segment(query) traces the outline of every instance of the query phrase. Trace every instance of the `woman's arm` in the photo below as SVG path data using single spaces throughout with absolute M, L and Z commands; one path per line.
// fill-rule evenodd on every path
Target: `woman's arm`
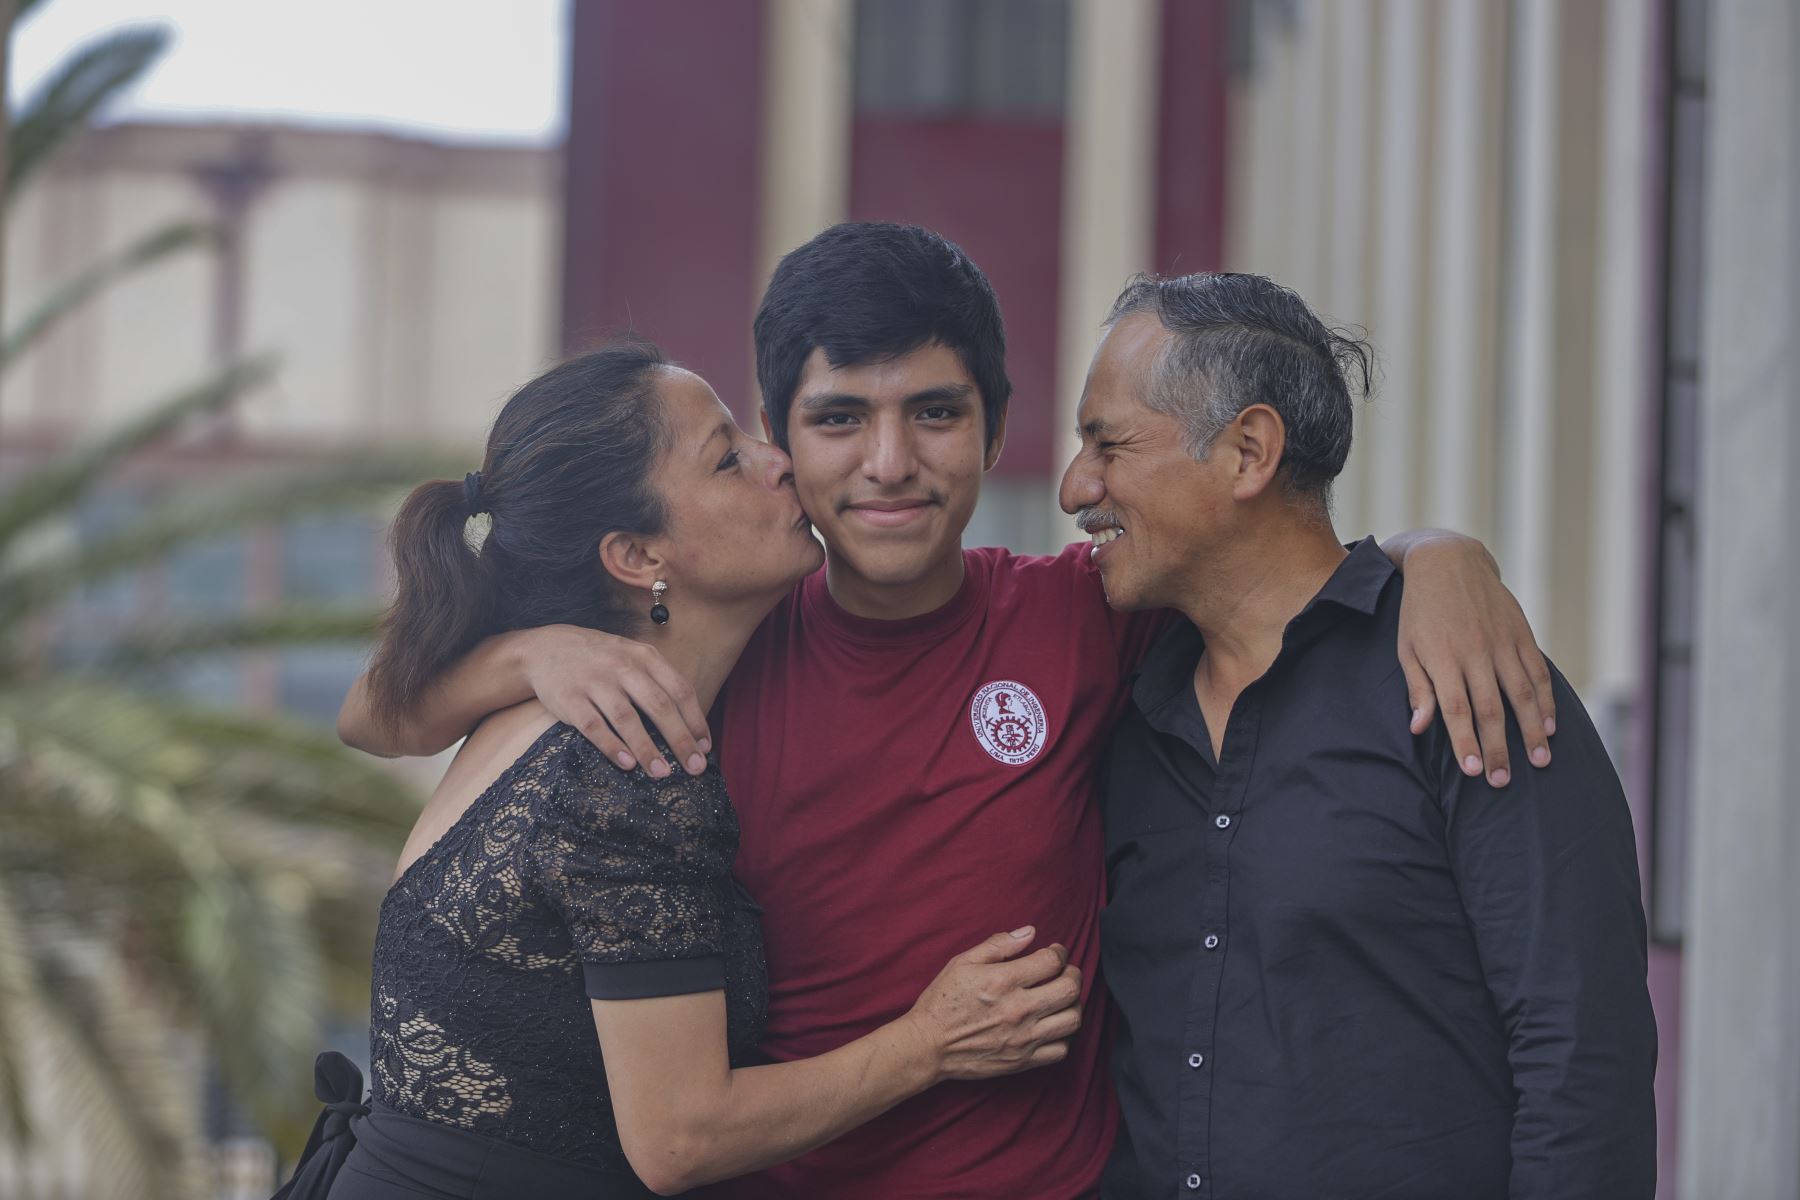
M 711 743 L 707 723 L 691 684 L 653 648 L 631 640 L 576 626 L 555 625 L 500 634 L 484 640 L 446 672 L 401 728 L 388 729 L 375 720 L 366 692 L 366 676 L 356 679 L 338 715 L 337 734 L 347 746 L 384 757 L 427 756 L 441 752 L 469 733 L 487 715 L 536 697 L 556 718 L 580 729 L 610 760 L 629 770 L 641 762 L 656 779 L 671 773 L 645 728 L 638 710 L 648 715 L 690 774 L 702 772 Z
M 383 757 L 431 756 L 445 750 L 474 729 L 488 715 L 532 698 L 532 690 L 524 669 L 530 630 L 486 638 L 452 667 L 435 684 L 424 701 L 400 727 L 390 729 L 376 720 L 368 695 L 366 672 L 354 681 L 337 716 L 337 734 L 350 747 Z
M 991 1078 L 1061 1061 L 1080 1022 L 1081 976 L 1059 945 L 1019 958 L 1034 936 L 1030 928 L 994 936 L 949 963 L 908 1014 L 828 1054 L 790 1063 L 733 1069 L 728 1066 L 725 1004 L 722 991 L 648 999 L 591 1002 L 622 1144 L 633 1169 L 651 1190 L 665 1195 L 764 1168 L 826 1143 L 942 1080 Z

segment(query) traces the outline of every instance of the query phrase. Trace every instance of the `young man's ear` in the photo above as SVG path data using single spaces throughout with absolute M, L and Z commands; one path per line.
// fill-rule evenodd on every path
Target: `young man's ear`
M 766 406 L 758 408 L 758 413 L 765 441 L 774 444 L 771 424 Z
M 606 534 L 599 544 L 598 551 L 603 569 L 625 587 L 647 591 L 662 575 L 665 565 L 663 558 L 641 538 L 632 534 L 616 531 Z
M 987 446 L 984 456 L 984 471 L 991 470 L 999 461 L 1004 445 L 1009 412 L 1003 412 L 991 440 Z M 985 412 L 982 413 L 985 421 Z
M 1253 404 L 1240 413 L 1222 437 L 1237 456 L 1232 496 L 1239 500 L 1251 500 L 1261 495 L 1278 473 L 1285 449 L 1285 426 L 1280 415 L 1267 405 Z

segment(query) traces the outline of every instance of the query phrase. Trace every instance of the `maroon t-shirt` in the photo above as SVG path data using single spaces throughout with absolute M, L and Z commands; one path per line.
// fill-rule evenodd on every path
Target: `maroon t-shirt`
M 832 601 L 821 570 L 781 603 L 751 642 L 721 698 L 718 724 L 724 772 L 743 827 L 736 873 L 764 909 L 771 1001 L 764 1051 L 782 1062 L 825 1053 L 905 1013 L 949 958 L 996 932 L 1033 923 L 1041 945 L 1062 941 L 1084 974 L 1084 1024 L 1065 1063 L 1000 1080 L 939 1085 L 818 1151 L 717 1190 L 732 1197 L 897 1198 L 1079 1197 L 1095 1190 L 1115 1132 L 1118 1113 L 1104 1062 L 1107 1013 L 1099 972 L 1099 914 L 1105 899 L 1102 826 L 1095 796 L 1099 759 L 1125 696 L 1124 679 L 1166 619 L 1112 613 L 1083 542 L 1054 557 L 1020 557 L 994 548 L 965 551 L 965 581 L 953 600 L 930 614 L 898 622 L 857 618 Z

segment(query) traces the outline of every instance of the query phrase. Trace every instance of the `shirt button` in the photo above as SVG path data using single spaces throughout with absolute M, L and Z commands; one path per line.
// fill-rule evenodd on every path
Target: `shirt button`
M 1187 1060 L 1189 1067 L 1198 1069 L 1203 1066 L 1205 1059 L 1203 1054 L 1197 1052 L 1189 1055 Z
M 1228 815 L 1220 814 L 1215 819 L 1215 826 L 1220 829 L 1225 829 L 1229 827 L 1231 823 L 1231 819 Z
M 1206 949 L 1211 950 L 1216 949 L 1219 944 L 1220 938 L 1215 934 L 1208 934 L 1204 940 L 1204 945 Z
M 1198 1174 L 1191 1174 L 1187 1176 L 1185 1183 L 1188 1189 L 1193 1190 L 1198 1190 L 1201 1186 L 1203 1181 Z

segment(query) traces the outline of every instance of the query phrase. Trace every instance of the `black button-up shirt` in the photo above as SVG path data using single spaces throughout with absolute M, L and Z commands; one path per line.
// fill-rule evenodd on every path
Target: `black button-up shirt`
M 1125 1121 L 1107 1179 L 1107 1197 L 1477 1199 L 1491 1197 L 1650 1197 L 1654 1190 L 1654 1025 L 1646 984 L 1645 934 L 1631 820 L 1618 780 L 1593 725 L 1560 674 L 1555 682 L 1558 731 L 1549 768 L 1529 767 L 1516 725 L 1508 727 L 1514 778 L 1505 790 L 1462 775 L 1441 726 L 1415 739 L 1396 647 L 1402 580 L 1373 540 L 1360 543 L 1288 628 L 1275 664 L 1234 702 L 1217 761 L 1192 684 L 1203 640 L 1187 621 L 1168 632 L 1141 669 L 1106 763 L 1106 828 L 1112 899 L 1103 916 L 1103 970 L 1120 1018 L 1112 1061 Z

